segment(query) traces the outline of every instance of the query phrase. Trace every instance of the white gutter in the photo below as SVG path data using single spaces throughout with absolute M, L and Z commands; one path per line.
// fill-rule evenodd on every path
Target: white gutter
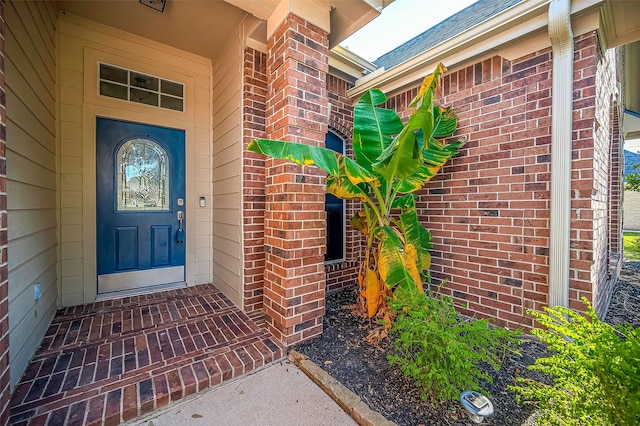
M 376 65 L 366 60 L 355 53 L 339 45 L 338 45 L 331 49 L 329 55 L 334 57 L 345 63 L 350 64 L 353 68 L 357 68 L 363 76 L 366 72 L 372 72 L 377 69 Z
M 550 264 L 549 279 L 549 306 L 569 306 L 570 237 L 571 197 L 572 118 L 573 88 L 573 70 L 574 48 L 570 14 L 571 0 L 552 0 L 549 5 L 548 17 L 549 21 L 548 29 L 553 51 L 552 95 L 551 176 L 550 235 L 549 260 Z

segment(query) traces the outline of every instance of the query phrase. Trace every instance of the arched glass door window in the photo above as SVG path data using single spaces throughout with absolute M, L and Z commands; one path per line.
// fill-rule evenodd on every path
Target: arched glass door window
M 339 261 L 345 259 L 345 235 L 346 231 L 345 224 L 345 201 L 330 194 L 326 194 L 325 204 L 325 208 L 327 220 L 326 247 L 325 261 Z M 326 136 L 326 147 L 340 153 L 344 154 L 345 150 L 344 140 L 332 132 L 328 132 Z
M 155 141 L 145 138 L 134 138 L 121 145 L 117 151 L 116 158 L 117 184 L 116 188 L 117 210 L 122 211 L 165 211 L 169 210 L 169 164 L 167 152 Z

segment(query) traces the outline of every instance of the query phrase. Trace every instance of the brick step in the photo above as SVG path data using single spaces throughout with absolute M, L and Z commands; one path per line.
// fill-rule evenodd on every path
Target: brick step
M 121 322 L 116 323 L 117 328 L 111 327 L 107 328 L 98 326 L 99 321 L 85 320 L 89 326 L 79 330 L 65 327 L 55 328 L 55 334 L 47 333 L 41 344 L 38 356 L 46 357 L 58 351 L 71 349 L 81 346 L 87 347 L 104 344 L 138 336 L 143 330 L 147 333 L 152 332 L 159 333 L 171 329 L 188 327 L 190 334 L 198 334 L 198 331 L 203 332 L 207 330 L 225 330 L 229 328 L 235 330 L 236 334 L 256 332 L 260 327 L 252 323 L 247 323 L 248 317 L 242 312 L 232 308 L 226 308 L 217 313 L 212 313 L 194 316 L 188 319 L 173 320 L 147 326 L 139 324 L 135 327 L 125 327 L 122 331 Z M 91 324 L 97 325 L 91 328 Z
M 200 320 L 205 321 L 229 321 L 227 314 L 235 312 L 244 317 L 234 321 L 242 327 L 246 327 L 246 315 L 233 306 L 222 303 L 211 304 L 201 300 L 201 296 L 196 296 L 197 300 L 203 302 L 201 308 L 194 312 L 189 312 L 181 308 L 177 308 L 174 299 L 163 302 L 157 301 L 142 307 L 123 308 L 119 311 L 106 314 L 86 314 L 78 318 L 56 318 L 50 326 L 42 341 L 39 353 L 46 355 L 53 351 L 92 343 L 99 344 L 139 333 L 143 329 L 147 330 L 154 329 L 158 331 L 184 323 L 195 324 Z M 234 326 L 231 322 L 228 326 Z
M 206 298 L 213 308 L 226 307 L 233 306 L 233 303 L 221 293 L 212 285 L 200 285 L 140 295 L 102 301 L 59 309 L 53 321 L 60 322 L 80 318 L 90 315 L 98 315 L 118 312 L 130 308 L 143 307 L 151 305 L 165 303 L 170 301 L 187 300 L 200 297 Z
M 195 392 L 246 373 L 283 357 L 285 351 L 266 330 L 258 326 L 212 286 L 198 286 L 188 292 L 179 294 L 165 292 L 165 299 L 157 297 L 146 300 L 143 308 L 122 302 L 118 308 L 101 306 L 93 313 L 85 306 L 63 311 L 54 320 L 38 352 L 27 368 L 11 399 L 11 424 L 18 424 L 115 424 L 138 416 Z M 137 323 L 121 321 L 134 309 L 146 309 L 150 315 L 155 306 L 159 315 L 158 322 L 142 320 Z
M 208 352 L 256 337 L 268 337 L 269 333 L 250 322 L 242 312 L 237 310 L 182 324 L 168 324 L 162 327 L 147 329 L 134 335 L 115 335 L 98 342 L 81 342 L 75 345 L 39 351 L 25 372 L 22 380 L 30 380 L 42 374 L 51 374 L 81 367 L 94 366 L 91 370 L 83 371 L 78 377 L 97 378 L 112 376 L 160 361 L 168 362 L 173 358 L 196 352 Z
M 125 377 L 118 376 L 88 384 L 55 394 L 46 395 L 48 384 L 42 398 L 18 405 L 13 403 L 24 391 L 17 389 L 13 397 L 10 424 L 21 424 L 25 421 L 29 424 L 101 424 L 104 417 L 104 424 L 118 424 L 148 413 L 187 396 L 254 370 L 282 358 L 286 351 L 274 342 L 272 337 L 258 337 L 210 352 L 203 351 L 184 357 L 176 357 L 168 362 L 156 363 Z

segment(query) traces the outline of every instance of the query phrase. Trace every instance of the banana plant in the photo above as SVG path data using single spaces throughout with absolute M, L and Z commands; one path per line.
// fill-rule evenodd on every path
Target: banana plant
M 398 297 L 407 292 L 422 292 L 431 262 L 429 250 L 432 246 L 431 234 L 420 222 L 417 213 L 415 195 L 464 144 L 460 139 L 445 144 L 442 139 L 452 136 L 457 127 L 457 117 L 452 109 L 435 105 L 435 94 L 442 75 L 447 69 L 439 63 L 433 73 L 425 77 L 417 96 L 409 106 L 414 110 L 405 125 L 395 111 L 379 106 L 387 101 L 387 96 L 379 89 L 368 90 L 354 107 L 353 159 L 326 148 L 277 140 L 255 139 L 249 144 L 248 150 L 278 159 L 288 160 L 302 166 L 316 166 L 327 173 L 326 192 L 343 199 L 359 200 L 363 208 L 350 221 L 351 226 L 366 235 L 365 255 L 358 274 L 361 311 L 371 318 L 377 315 L 383 318 L 385 324 L 391 324 L 386 303 L 388 297 Z

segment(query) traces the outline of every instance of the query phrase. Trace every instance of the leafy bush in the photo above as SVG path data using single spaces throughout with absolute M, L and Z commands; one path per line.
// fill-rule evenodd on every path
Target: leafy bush
M 517 393 L 517 400 L 532 403 L 538 402 L 541 417 L 536 422 L 546 425 L 640 425 L 640 331 L 627 325 L 615 328 L 599 320 L 588 301 L 583 298 L 583 302 L 587 305 L 587 318 L 564 307 L 545 308 L 545 313 L 530 312 L 544 329 L 536 329 L 532 331 L 555 353 L 549 357 L 540 358 L 528 368 L 546 373 L 552 380 L 553 384 L 546 384 L 530 379 L 517 378 L 518 385 L 509 387 Z
M 624 247 L 624 258 L 630 260 L 636 261 L 640 260 L 640 233 L 627 231 L 623 233 Z
M 486 320 L 460 320 L 455 310 L 452 298 L 443 295 L 435 296 L 433 292 L 423 293 L 411 292 L 402 294 L 401 298 L 391 301 L 391 307 L 396 316 L 392 330 L 394 354 L 387 357 L 391 365 L 397 364 L 405 375 L 413 379 L 418 387 L 422 388 L 421 397 L 432 402 L 457 400 L 462 390 L 479 390 L 479 380 L 493 381 L 479 367 L 480 363 L 485 362 L 498 369 L 507 351 L 515 351 L 514 347 L 519 341 L 514 333 L 506 329 L 491 327 Z
M 640 164 L 636 163 L 630 165 L 633 170 L 633 172 L 626 175 L 624 179 L 624 190 L 634 191 L 636 192 L 640 192 Z

